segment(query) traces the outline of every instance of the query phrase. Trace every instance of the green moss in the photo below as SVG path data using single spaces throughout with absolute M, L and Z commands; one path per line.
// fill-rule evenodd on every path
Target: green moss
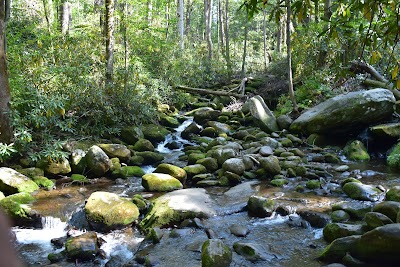
M 278 187 L 282 187 L 287 184 L 288 184 L 288 181 L 285 179 L 275 179 L 270 182 L 270 183 L 275 186 Z
M 43 187 L 49 190 L 54 188 L 55 187 L 55 183 L 51 180 L 46 177 L 42 176 L 34 176 L 32 180 L 33 180 L 38 186 Z
M 394 146 L 394 147 L 387 158 L 387 163 L 390 167 L 398 169 L 400 169 L 400 143 L 399 143 Z
M 357 140 L 355 140 L 349 144 L 344 148 L 344 152 L 347 157 L 351 160 L 360 161 L 366 161 L 370 160 L 370 157 L 367 151 L 367 150 L 361 141 Z
M 311 190 L 315 189 L 319 189 L 321 186 L 321 184 L 319 180 L 309 180 L 308 182 L 307 180 L 306 187 Z

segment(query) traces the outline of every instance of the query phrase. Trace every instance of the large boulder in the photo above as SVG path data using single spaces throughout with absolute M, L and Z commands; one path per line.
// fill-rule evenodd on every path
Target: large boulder
M 348 236 L 355 235 L 359 235 L 364 234 L 365 230 L 362 225 L 353 224 L 335 223 L 331 223 L 327 225 L 326 225 L 323 231 L 323 235 L 326 241 L 331 242 L 335 240 L 336 239 Z
M 207 218 L 216 215 L 213 201 L 207 193 L 205 189 L 201 188 L 189 188 L 170 192 L 156 199 L 153 203 L 151 210 L 146 214 L 145 218 L 141 221 L 140 225 L 143 230 L 147 230 L 154 227 L 163 227 L 181 223 L 184 219 L 203 218 Z
M 351 235 L 353 236 L 348 236 L 336 239 L 321 252 L 318 258 L 318 259 L 323 261 L 326 262 L 340 262 L 342 259 L 350 250 L 354 245 L 360 238 L 362 236 L 358 235 Z
M 345 155 L 351 160 L 360 161 L 366 161 L 370 160 L 370 157 L 366 148 L 362 142 L 358 140 L 355 140 L 345 146 L 344 151 Z
M 98 144 L 99 147 L 106 153 L 109 158 L 118 158 L 122 161 L 126 161 L 130 158 L 131 154 L 131 152 L 125 145 L 119 144 Z
M 138 127 L 134 126 L 130 126 L 123 128 L 121 132 L 121 139 L 126 143 L 130 145 L 134 145 L 139 139 L 144 137 L 142 130 Z
M 334 97 L 310 109 L 305 112 L 290 125 L 290 130 L 295 132 L 327 134 L 341 134 L 354 130 L 364 128 L 369 125 L 380 121 L 390 116 L 393 112 L 393 105 L 395 101 L 393 93 L 389 90 L 380 88 L 367 91 L 352 92 Z
M 183 187 L 182 183 L 179 180 L 168 174 L 160 173 L 150 173 L 142 176 L 142 185 L 147 191 L 151 191 L 151 192 L 155 191 L 162 192 L 174 191 L 175 190 L 182 189 Z
M 243 174 L 245 170 L 245 166 L 242 158 L 231 158 L 229 159 L 228 159 L 223 163 L 222 167 L 224 171 L 228 171 L 234 173 L 238 175 L 243 175 Z
M 397 218 L 397 215 L 400 211 L 400 202 L 390 201 L 383 201 L 375 206 L 373 209 L 374 212 L 378 212 L 383 214 L 390 218 L 393 222 L 395 222 Z
M 156 144 L 165 140 L 165 137 L 171 132 L 167 130 L 167 129 L 160 125 L 151 124 L 147 124 L 142 126 L 142 130 L 145 138 L 149 140 L 152 144 Z
M 69 259 L 74 260 L 78 260 L 83 261 L 90 260 L 94 259 L 96 255 L 99 251 L 99 247 L 97 235 L 95 232 L 87 232 L 83 234 L 75 237 L 69 238 L 66 243 L 65 246 L 66 253 Z
M 101 176 L 103 175 L 110 169 L 111 165 L 111 161 L 105 152 L 99 147 L 95 145 L 90 148 L 85 157 L 86 162 L 89 169 L 92 174 L 96 176 Z
M 248 199 L 247 206 L 248 214 L 251 216 L 264 218 L 265 217 L 270 217 L 275 209 L 275 201 L 271 199 L 269 199 L 259 196 L 252 196 Z
M 0 191 L 4 193 L 5 195 L 9 195 L 20 192 L 24 192 L 31 193 L 39 189 L 39 186 L 33 181 L 26 176 L 10 168 L 5 167 L 1 167 L 0 170 Z
M 263 98 L 261 96 L 257 95 L 249 99 L 245 104 L 246 108 L 248 108 L 253 118 L 257 123 L 260 128 L 264 131 L 269 133 L 277 131 L 279 131 L 279 128 L 274 115 L 265 103 Z
M 25 192 L 20 192 L 22 193 L 17 193 L 3 198 L 0 202 L 0 207 L 12 220 L 14 225 L 28 227 L 32 227 L 41 228 L 42 226 L 41 220 L 41 216 L 31 209 L 28 205 L 35 200 L 30 194 Z
M 153 152 L 155 149 L 153 145 L 149 140 L 142 138 L 136 142 L 132 148 L 133 150 L 141 152 L 145 151 L 149 151 Z
M 114 229 L 118 229 L 123 228 L 132 224 L 138 218 L 139 214 L 139 210 L 135 204 L 128 200 L 120 197 L 114 193 L 104 192 L 99 191 L 92 193 L 86 203 L 85 208 L 86 217 L 90 225 L 97 231 L 106 232 Z
M 209 107 L 200 107 L 185 114 L 185 115 L 190 116 L 194 116 L 194 121 L 200 124 L 203 124 L 208 121 L 217 119 L 221 112 L 219 110 L 215 110 Z
M 202 267 L 216 267 L 214 266 L 223 267 L 229 267 L 231 263 L 232 259 L 232 252 L 230 248 L 225 244 L 224 244 L 222 240 L 216 239 L 210 239 L 203 243 L 201 257 Z
M 384 196 L 385 194 L 377 188 L 375 186 L 367 185 L 357 182 L 348 182 L 343 186 L 343 190 L 350 198 L 358 200 L 371 201 L 376 201 L 381 200 Z
M 274 255 L 267 253 L 267 252 L 264 247 L 257 243 L 251 242 L 239 241 L 241 242 L 235 242 L 233 245 L 235 252 L 242 256 L 247 260 L 253 262 L 270 260 L 274 258 Z
M 67 174 L 71 172 L 71 167 L 69 162 L 68 159 L 64 158 L 57 161 L 50 160 L 46 158 L 39 160 L 35 166 L 44 170 L 46 174 L 51 175 Z
M 154 172 L 157 173 L 163 173 L 168 174 L 179 180 L 182 184 L 184 184 L 186 180 L 187 176 L 187 174 L 185 170 L 177 166 L 171 164 L 165 163 L 161 163 L 163 164 L 159 164 Z

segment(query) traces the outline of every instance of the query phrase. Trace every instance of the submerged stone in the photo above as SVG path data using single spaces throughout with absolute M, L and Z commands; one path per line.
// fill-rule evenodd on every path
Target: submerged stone
M 232 261 L 232 252 L 230 248 L 225 244 L 224 244 L 222 240 L 216 239 L 210 239 L 203 243 L 201 257 L 201 263 L 202 267 L 229 267 Z

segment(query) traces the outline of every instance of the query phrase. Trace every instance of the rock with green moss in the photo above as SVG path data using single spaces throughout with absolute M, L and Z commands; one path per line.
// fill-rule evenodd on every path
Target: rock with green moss
M 246 100 L 245 107 L 243 108 L 248 108 L 254 120 L 260 128 L 264 131 L 268 133 L 279 131 L 279 128 L 274 115 L 265 103 L 263 98 L 258 95 L 251 98 L 247 101 Z
M 210 121 L 206 124 L 209 126 L 215 129 L 215 130 L 218 134 L 227 133 L 225 134 L 230 134 L 232 131 L 231 127 L 227 124 L 215 121 Z
M 203 153 L 190 153 L 188 156 L 188 164 L 190 165 L 195 164 L 198 160 L 206 158 L 206 155 Z
M 391 167 L 396 169 L 400 169 L 400 143 L 397 143 L 391 150 L 391 151 L 388 157 L 387 158 L 387 164 Z
M 274 258 L 274 255 L 270 254 L 269 256 L 265 249 L 265 248 L 259 244 L 251 242 L 238 241 L 240 242 L 235 242 L 233 245 L 233 249 L 234 249 L 236 253 L 242 256 L 247 260 L 253 262 L 270 260 Z
M 239 158 L 229 158 L 231 159 L 227 159 L 222 165 L 222 169 L 225 171 L 233 172 L 234 173 L 241 176 L 244 172 L 245 171 L 245 167 L 243 159 Z
M 267 175 L 272 176 L 273 176 L 280 173 L 281 169 L 281 167 L 279 163 L 279 159 L 275 156 L 274 156 L 270 155 L 272 156 L 264 157 L 260 158 L 259 163 L 260 161 L 260 167 L 264 169 L 265 170 Z
M 0 191 L 1 191 L 6 195 L 14 194 L 20 192 L 24 192 L 31 193 L 39 189 L 39 186 L 33 181 L 26 176 L 10 168 L 4 167 L 0 167 Z
M 165 163 L 163 163 L 158 165 L 154 172 L 157 173 L 163 173 L 168 174 L 179 180 L 182 184 L 184 184 L 186 180 L 187 176 L 187 174 L 185 170 L 177 166 L 171 164 Z
M 210 121 L 216 120 L 221 113 L 221 111 L 217 110 L 212 109 L 214 108 L 206 107 L 201 107 L 196 109 L 195 109 L 185 114 L 187 116 L 193 116 L 195 122 L 202 124 L 206 122 L 212 120 Z
M 132 148 L 134 150 L 140 152 L 149 151 L 153 152 L 155 150 L 154 146 L 149 140 L 142 138 L 136 142 Z
M 130 126 L 123 128 L 121 131 L 121 139 L 126 143 L 130 145 L 134 145 L 139 139 L 144 137 L 142 130 L 138 127 L 134 126 Z
M 332 221 L 335 222 L 345 222 L 349 220 L 350 218 L 350 214 L 343 210 L 336 210 L 332 212 L 331 217 Z
M 129 166 L 130 165 L 137 166 L 142 166 L 142 165 L 144 161 L 144 157 L 136 155 L 132 156 L 128 161 Z
M 54 181 L 51 180 L 44 176 L 34 176 L 32 179 L 38 186 L 46 189 L 47 190 L 51 190 L 55 188 L 55 184 Z
M 321 182 L 318 180 L 310 180 L 306 182 L 306 188 L 311 190 L 315 189 L 319 189 L 321 186 Z
M 145 231 L 154 227 L 166 227 L 175 224 L 179 224 L 186 219 L 201 218 L 208 218 L 216 215 L 215 205 L 205 189 L 201 188 L 191 188 L 187 189 L 183 189 L 167 193 L 160 197 L 154 201 L 150 210 L 140 224 L 141 229 Z
M 378 212 L 368 212 L 365 216 L 365 221 L 369 228 L 369 229 L 373 229 L 384 225 L 394 223 L 390 218 L 383 214 Z
M 259 217 L 263 218 L 266 217 L 270 217 L 275 208 L 275 201 L 271 199 L 269 199 L 259 196 L 251 196 L 248 201 L 247 203 L 247 207 L 249 215 L 255 217 Z
M 118 158 L 122 161 L 125 162 L 129 159 L 131 155 L 131 151 L 124 145 L 120 144 L 98 144 L 99 147 L 106 153 L 109 158 Z
M 201 257 L 201 261 L 202 267 L 216 267 L 214 266 L 223 267 L 229 267 L 232 261 L 232 252 L 230 248 L 221 240 L 217 239 L 209 239 L 203 243 L 202 248 Z
M 278 187 L 282 187 L 287 184 L 288 184 L 288 180 L 283 178 L 277 178 L 279 179 L 274 179 L 270 181 L 271 185 Z
M 400 123 L 396 122 L 398 123 L 390 123 L 377 125 L 369 128 L 370 132 L 375 136 L 377 136 L 387 138 L 396 138 L 400 137 Z
M 332 205 L 332 211 L 341 210 L 343 210 L 349 214 L 351 218 L 358 220 L 360 220 L 364 218 L 365 214 L 371 211 L 373 207 L 373 203 L 369 202 L 351 201 L 346 201 L 348 202 L 343 202 L 337 203 Z
M 87 232 L 78 236 L 69 238 L 66 243 L 65 246 L 66 253 L 68 258 L 72 260 L 77 260 L 82 261 L 93 260 L 99 251 L 99 247 L 97 235 L 95 232 Z
M 331 242 L 335 240 L 336 239 L 347 236 L 356 235 L 360 235 L 364 233 L 365 231 L 364 227 L 361 225 L 354 224 L 334 223 L 329 223 L 324 227 L 323 232 L 324 239 L 329 242 Z
M 110 159 L 111 163 L 110 170 L 111 172 L 118 171 L 121 167 L 122 166 L 120 162 L 119 158 L 112 158 Z
M 360 238 L 362 236 L 358 235 L 351 235 L 353 236 L 348 236 L 335 239 L 335 240 L 322 251 L 318 257 L 318 259 L 324 262 L 340 262 L 342 259 L 351 249 Z
M 111 162 L 109 158 L 105 152 L 99 147 L 95 145 L 90 148 L 85 157 L 86 159 L 87 166 L 91 174 L 95 176 L 102 176 L 109 170 L 111 166 Z
M 68 160 L 64 158 L 57 161 L 48 160 L 47 158 L 38 161 L 36 165 L 37 168 L 40 168 L 44 170 L 46 174 L 51 175 L 67 174 L 71 172 L 71 168 L 70 164 Z
M 91 194 L 86 203 L 85 208 L 86 217 L 89 223 L 96 231 L 105 232 L 115 229 L 118 229 L 126 227 L 132 224 L 136 220 L 138 219 L 139 214 L 139 210 L 136 205 L 127 199 L 119 197 L 119 196 L 113 193 L 99 191 Z
M 85 183 L 89 183 L 89 181 L 87 177 L 83 175 L 79 174 L 72 174 L 71 177 L 72 181 L 83 184 Z
M 175 117 L 169 116 L 163 113 L 160 113 L 160 121 L 159 119 L 160 124 L 166 127 L 175 128 L 177 128 L 180 124 L 177 118 Z
M 387 191 L 385 199 L 388 201 L 393 201 L 400 202 L 400 186 L 394 186 Z
M 143 158 L 143 160 L 142 164 L 155 164 L 161 162 L 163 159 L 164 161 L 164 156 L 162 154 L 155 152 L 148 151 L 145 151 L 141 152 L 137 152 L 136 151 L 135 156 L 139 156 Z
M 149 206 L 149 202 L 140 195 L 139 194 L 135 194 L 132 198 L 132 202 L 138 207 L 141 214 L 145 211 L 146 211 Z
M 20 193 L 12 194 L 0 200 L 0 208 L 8 215 L 9 215 L 12 220 L 14 225 L 32 227 L 42 227 L 41 218 L 38 214 L 31 209 L 28 204 L 32 203 L 35 200 L 29 193 L 23 192 Z
M 152 144 L 156 144 L 165 140 L 165 137 L 171 132 L 164 127 L 160 125 L 152 124 L 147 124 L 142 126 L 142 130 L 145 138 L 149 140 Z
M 73 173 L 77 173 L 80 174 L 84 173 L 86 168 L 87 168 L 86 160 L 85 155 L 86 157 L 86 152 L 80 149 L 76 149 L 72 151 L 71 156 L 71 163 L 70 161 L 71 170 Z
M 218 168 L 218 164 L 217 160 L 211 157 L 205 157 L 207 158 L 200 159 L 196 161 L 196 164 L 200 164 L 204 166 L 209 172 L 213 172 L 217 170 Z
M 370 160 L 370 157 L 368 153 L 366 148 L 362 142 L 358 140 L 356 140 L 346 145 L 345 149 L 344 147 L 344 152 L 348 159 L 349 158 L 350 160 L 361 161 L 366 161 Z
M 353 182 L 347 182 L 342 188 L 342 189 L 350 198 L 358 200 L 371 201 L 377 201 L 383 199 L 384 195 L 384 192 L 383 192 L 374 186 L 362 184 L 363 183 Z
M 38 176 L 44 176 L 44 170 L 39 168 L 33 167 L 29 167 L 31 168 L 18 169 L 18 172 L 32 179 L 33 177 Z
M 184 188 L 182 184 L 179 180 L 168 174 L 160 173 L 151 173 L 143 175 L 142 180 L 142 185 L 147 191 L 154 192 L 152 191 L 163 192 L 173 191 L 176 190 Z
M 200 134 L 201 136 L 206 137 L 214 138 L 218 135 L 216 130 L 212 127 L 207 127 L 203 129 Z
M 113 176 L 120 178 L 124 178 L 125 179 L 129 177 L 142 177 L 145 173 L 141 167 L 137 166 L 122 166 L 119 170 L 113 173 Z
M 201 174 L 207 173 L 207 170 L 203 165 L 199 164 L 196 164 L 192 165 L 188 165 L 183 168 L 186 171 L 188 178 L 191 178 L 196 175 Z
M 395 222 L 397 218 L 397 215 L 400 211 L 400 202 L 390 201 L 384 201 L 374 206 L 373 211 L 374 212 L 378 212 L 383 214 L 390 218 L 393 222 Z

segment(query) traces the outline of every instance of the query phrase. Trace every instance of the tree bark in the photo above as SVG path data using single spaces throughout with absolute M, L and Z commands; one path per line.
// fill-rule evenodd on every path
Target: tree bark
M 222 0 L 219 0 L 218 4 L 218 8 L 219 26 L 219 37 L 221 52 L 221 53 L 225 59 L 226 58 L 225 49 L 225 39 L 224 20 L 224 13 Z
M 106 79 L 105 83 L 106 87 L 106 91 L 111 94 L 112 85 L 113 85 L 114 51 L 114 4 L 115 4 L 114 0 L 107 0 L 105 1 L 106 15 L 105 13 L 106 19 L 106 76 L 105 74 Z
M 102 30 L 103 35 L 105 35 L 105 13 L 103 9 L 104 7 L 104 0 L 94 0 L 94 12 L 99 14 L 99 25 Z
M 203 95 L 211 94 L 213 95 L 226 96 L 230 96 L 235 97 L 240 99 L 246 97 L 246 95 L 234 93 L 223 91 L 216 91 L 198 88 L 195 88 L 183 86 L 175 86 L 176 89 L 180 89 L 188 92 L 195 93 Z
M 147 0 L 147 17 L 148 25 L 150 26 L 152 25 L 153 17 L 153 7 L 152 0 Z
M 246 58 L 247 52 L 247 48 L 248 30 L 248 18 L 246 13 L 246 19 L 244 31 L 244 42 L 243 49 L 242 60 L 241 77 L 244 78 L 246 74 L 245 71 Z
M 268 65 L 267 59 L 268 59 L 267 55 L 267 51 L 266 28 L 266 10 L 267 9 L 263 8 L 263 49 L 264 65 L 264 69 L 266 72 L 267 68 L 267 63 Z
M 225 36 L 225 51 L 227 67 L 228 77 L 230 78 L 232 75 L 232 65 L 230 57 L 230 48 L 229 29 L 229 0 L 226 0 L 225 3 L 225 17 L 224 22 L 225 22 L 224 26 Z
M 69 32 L 70 27 L 71 12 L 71 8 L 70 3 L 66 0 L 62 0 L 59 7 L 60 12 L 59 13 L 59 22 L 60 30 L 63 35 L 67 35 Z
M 179 41 L 179 46 L 182 51 L 184 48 L 184 0 L 179 0 L 178 13 L 178 23 Z
M 11 143 L 13 131 L 12 130 L 10 112 L 11 114 L 10 102 L 11 98 L 8 78 L 6 57 L 5 50 L 5 21 L 5 0 L 0 0 L 0 142 L 8 144 Z
M 291 54 L 291 35 L 290 31 L 291 13 L 291 2 L 290 0 L 286 0 L 287 10 L 286 32 L 286 38 L 287 52 L 288 70 L 289 90 L 289 95 L 291 99 L 293 105 L 293 109 L 295 113 L 298 113 L 298 108 L 297 103 L 294 92 L 293 85 L 292 69 Z
M 204 11 L 205 19 L 206 39 L 208 50 L 208 57 L 211 62 L 213 54 L 212 47 L 213 47 L 211 35 L 212 25 L 212 0 L 204 0 Z

